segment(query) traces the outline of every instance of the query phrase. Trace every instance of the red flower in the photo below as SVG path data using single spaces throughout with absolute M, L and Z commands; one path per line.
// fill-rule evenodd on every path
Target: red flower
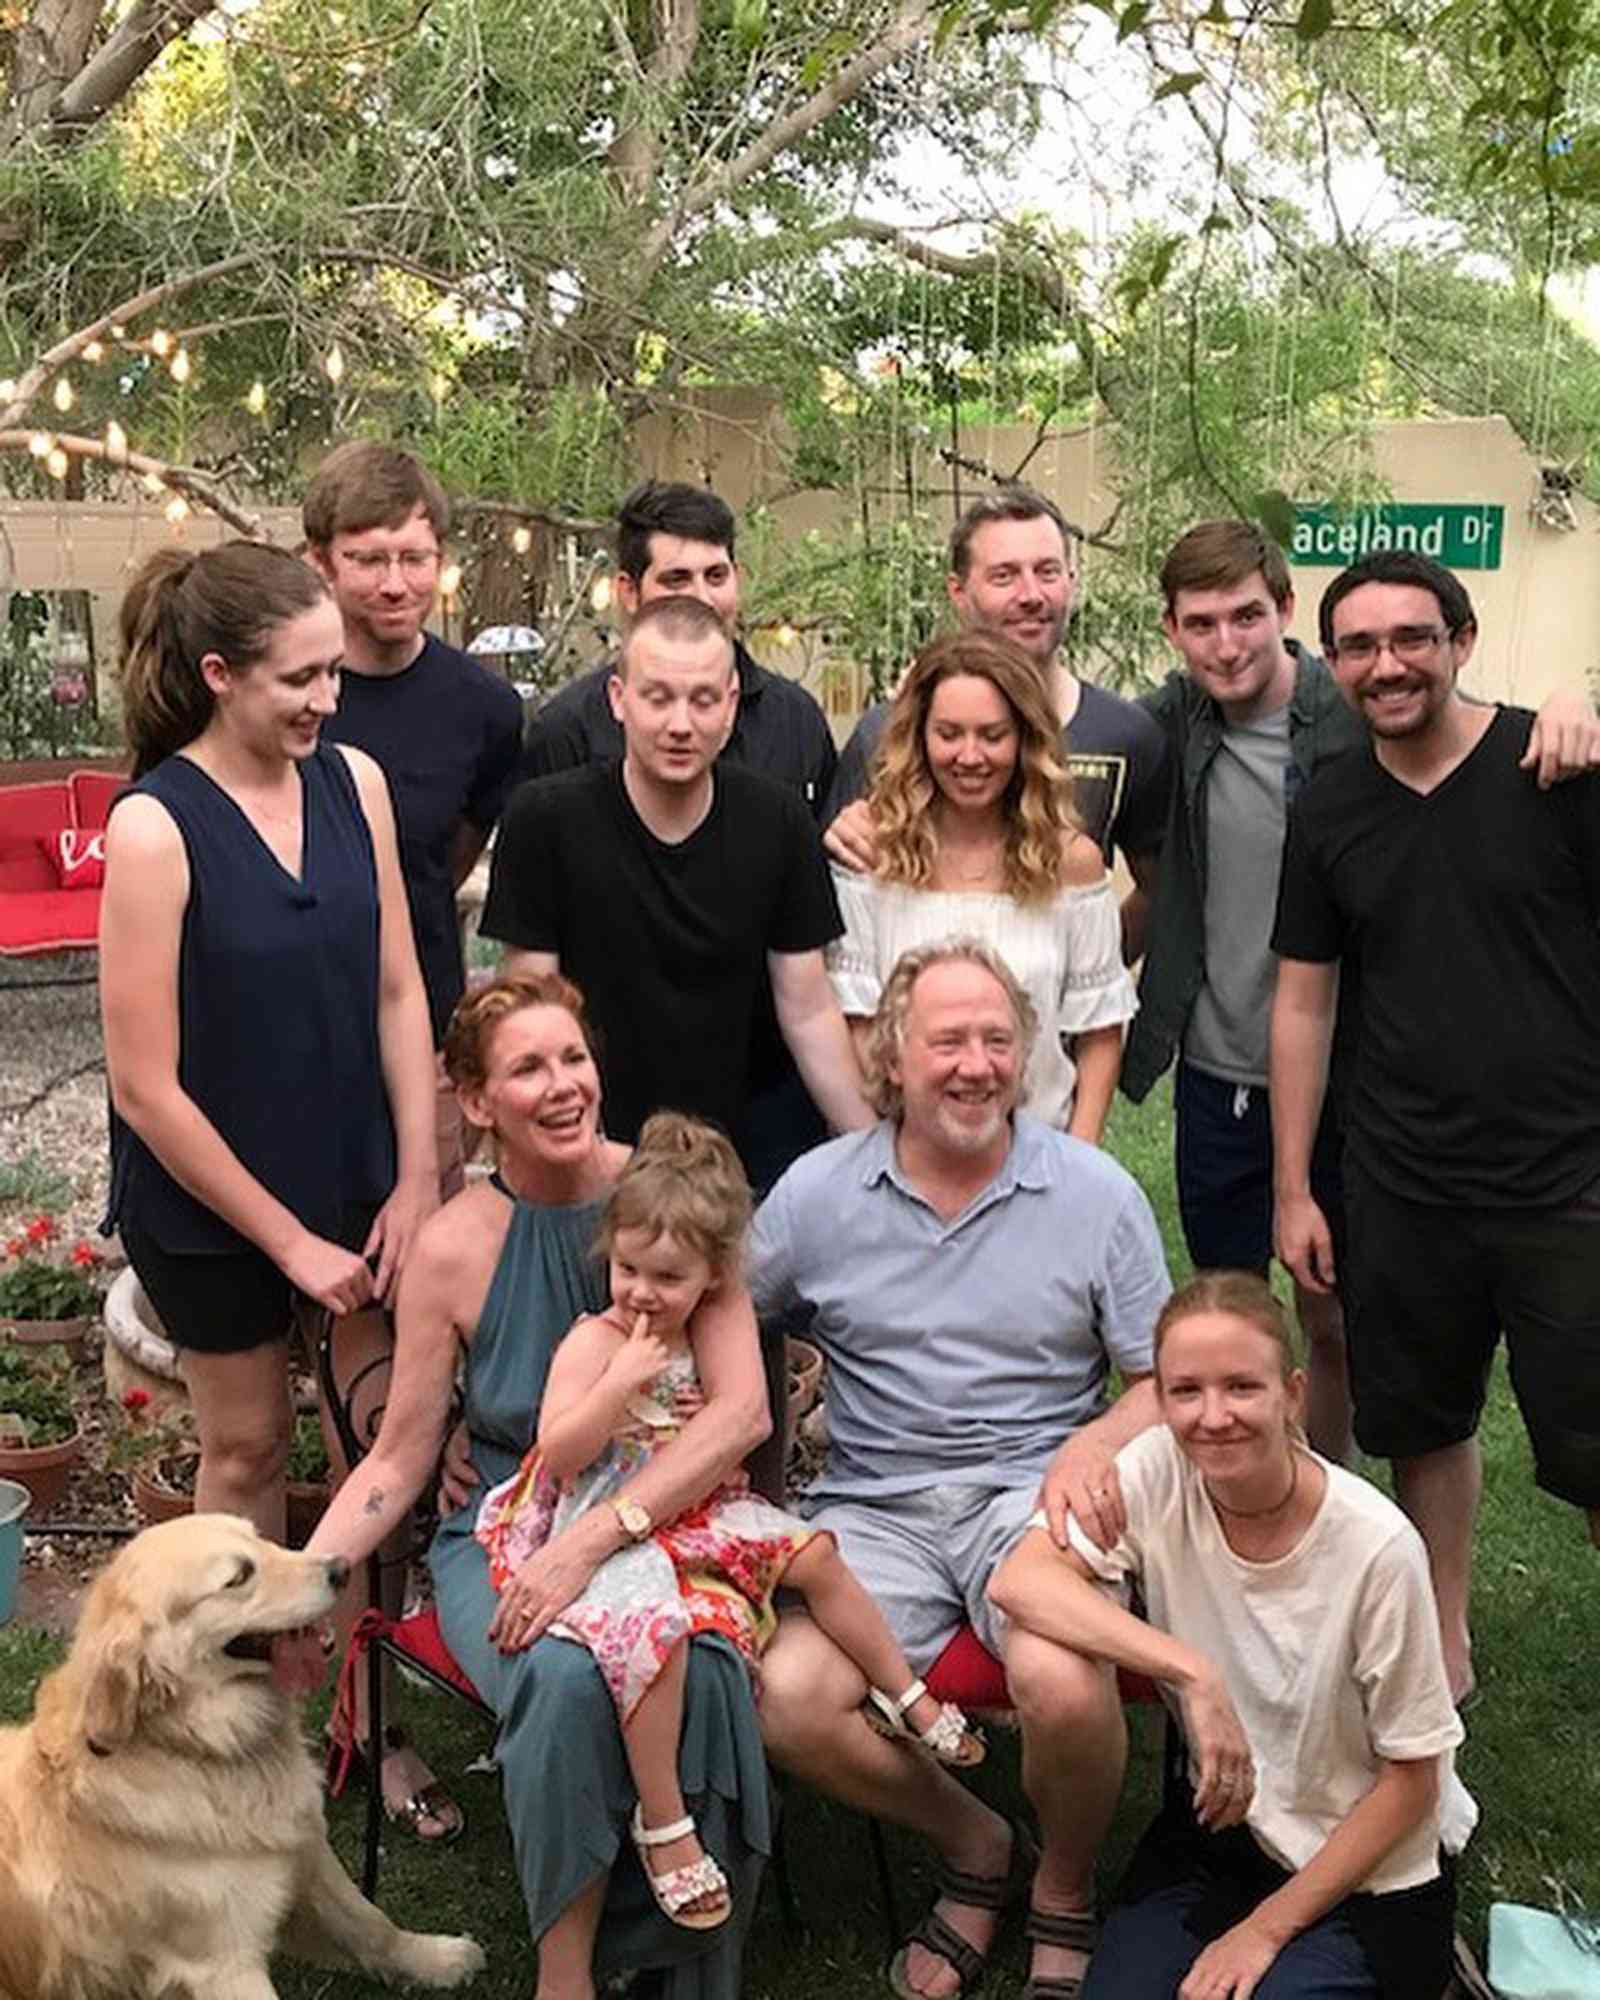
M 122 1399 L 122 1408 L 130 1415 L 135 1415 L 147 1407 L 152 1399 L 149 1391 L 141 1387 L 133 1386 L 126 1390 Z
M 87 1242 L 80 1240 L 70 1252 L 70 1262 L 74 1265 L 86 1269 L 98 1267 L 102 1260 L 99 1253 Z
M 59 1232 L 58 1227 L 53 1218 L 48 1215 L 42 1214 L 32 1219 L 26 1226 L 26 1235 L 28 1242 L 37 1245 L 42 1245 L 54 1239 Z
M 20 1259 L 27 1253 L 29 1245 L 25 1237 L 19 1236 L 8 1240 L 6 1247 L 6 1253 L 9 1258 Z

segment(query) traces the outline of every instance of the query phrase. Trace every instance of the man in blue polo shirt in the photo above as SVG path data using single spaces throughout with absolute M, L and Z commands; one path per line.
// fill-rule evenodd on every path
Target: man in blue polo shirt
M 1121 1790 L 1126 1738 L 1113 1674 L 1005 1622 L 985 1597 L 990 1574 L 1042 1503 L 1059 1542 L 1068 1511 L 1108 1546 L 1121 1526 L 1114 1453 L 1157 1418 L 1150 1376 L 1153 1326 L 1170 1289 L 1154 1218 L 1136 1182 L 1106 1154 L 1014 1110 L 1037 1022 L 1028 999 L 1003 963 L 980 944 L 955 940 L 905 955 L 887 982 L 873 1026 L 868 1088 L 881 1122 L 809 1153 L 779 1181 L 756 1217 L 750 1283 L 759 1314 L 801 1311 L 829 1363 L 829 1446 L 815 1512 L 880 1605 L 920 1675 L 965 1624 L 1003 1659 L 1023 1730 L 1025 1779 L 1044 1843 L 1030 1894 L 1034 1978 L 1079 1978 L 1093 1937 L 1093 1860 Z M 939 1902 L 896 1959 L 891 1981 L 901 1995 L 951 1995 L 979 1979 L 1008 1886 L 1021 1887 L 1024 1860 L 1011 1827 L 932 1761 L 881 1741 L 860 1717 L 863 1677 L 807 1619 L 789 1614 L 763 1661 L 762 1727 L 775 1758 L 806 1781 L 930 1837 L 944 1862 Z M 1114 1366 L 1127 1386 L 1113 1404 L 1106 1388 Z

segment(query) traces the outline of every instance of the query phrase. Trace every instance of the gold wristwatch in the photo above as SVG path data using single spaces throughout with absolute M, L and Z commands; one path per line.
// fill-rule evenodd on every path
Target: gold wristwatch
M 653 1520 L 648 1510 L 636 1501 L 625 1497 L 612 1498 L 611 1505 L 624 1531 L 632 1542 L 640 1543 L 650 1535 L 653 1529 Z

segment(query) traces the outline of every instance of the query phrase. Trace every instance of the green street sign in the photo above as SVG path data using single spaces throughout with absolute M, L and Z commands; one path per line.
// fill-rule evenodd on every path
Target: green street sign
M 1487 504 L 1395 503 L 1348 513 L 1315 503 L 1295 503 L 1295 524 L 1289 556 L 1299 566 L 1342 567 L 1373 551 L 1402 550 L 1423 554 L 1455 570 L 1492 570 L 1501 568 L 1505 507 Z

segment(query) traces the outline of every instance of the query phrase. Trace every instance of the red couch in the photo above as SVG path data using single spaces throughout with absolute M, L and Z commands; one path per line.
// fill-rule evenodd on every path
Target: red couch
M 23 955 L 95 947 L 101 898 L 97 882 L 64 887 L 57 838 L 64 832 L 94 833 L 104 829 L 112 800 L 128 781 L 122 774 L 101 769 L 72 769 L 61 776 L 0 786 L 0 955 Z M 99 872 L 89 865 L 71 871 L 93 877 Z

